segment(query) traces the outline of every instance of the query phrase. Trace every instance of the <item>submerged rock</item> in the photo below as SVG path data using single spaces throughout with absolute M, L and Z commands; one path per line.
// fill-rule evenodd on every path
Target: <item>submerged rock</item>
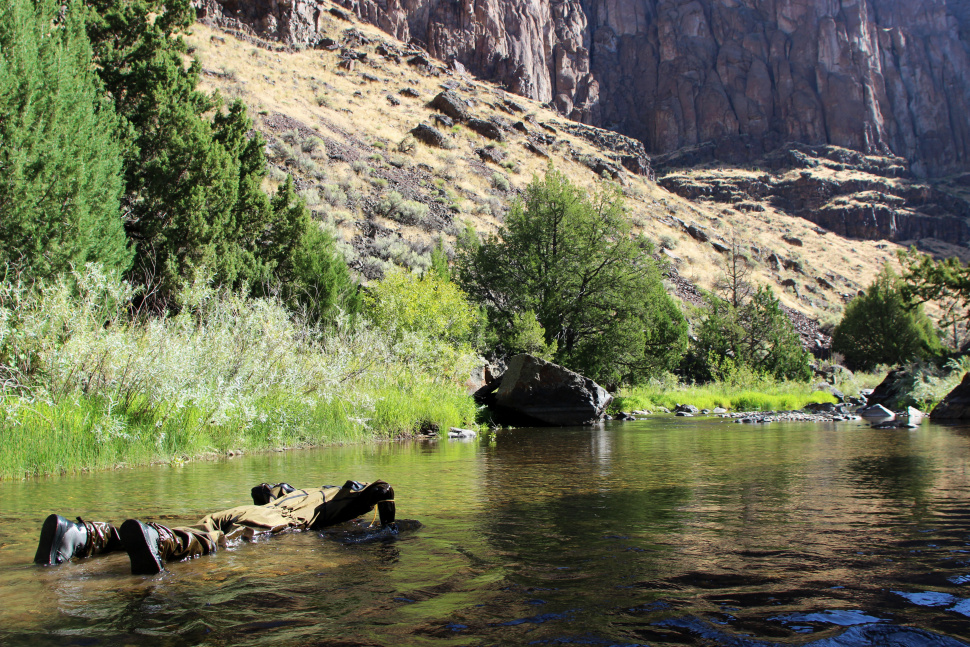
M 534 425 L 551 426 L 565 426 L 590 424 L 603 419 L 606 408 L 612 400 L 612 396 L 592 380 L 558 365 L 537 358 L 527 354 L 519 354 L 511 359 L 508 367 L 492 397 L 493 409 L 505 423 L 520 426 Z
M 894 419 L 895 415 L 892 411 L 881 405 L 877 404 L 862 408 L 857 413 L 864 418 Z

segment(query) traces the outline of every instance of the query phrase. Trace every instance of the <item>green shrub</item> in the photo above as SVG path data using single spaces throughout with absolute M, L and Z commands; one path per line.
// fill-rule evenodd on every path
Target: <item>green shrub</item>
M 642 241 L 633 238 L 617 188 L 609 184 L 603 192 L 593 195 L 569 182 L 566 177 L 550 168 L 544 177 L 535 177 L 526 189 L 523 199 L 514 203 L 499 231 L 481 241 L 475 235 L 459 238 L 458 271 L 462 287 L 488 310 L 493 332 L 509 347 L 517 314 L 533 311 L 545 332 L 547 344 L 557 343 L 556 361 L 606 385 L 637 382 L 659 371 L 671 369 L 680 359 L 687 342 L 687 326 L 682 312 L 665 290 L 659 267 Z
M 854 370 L 868 371 L 881 364 L 891 365 L 904 363 L 916 359 L 926 359 L 939 354 L 942 350 L 939 338 L 931 322 L 919 305 L 911 307 L 906 301 L 901 291 L 901 281 L 887 264 L 865 292 L 847 305 L 841 321 L 832 333 L 832 351 L 843 354 L 847 366 Z
M 782 380 L 808 380 L 811 376 L 810 355 L 802 346 L 800 337 L 769 287 L 761 286 L 750 298 L 737 305 L 713 295 L 707 295 L 703 320 L 696 330 L 696 339 L 682 369 L 690 378 L 704 381 L 712 379 L 733 382 L 755 379 L 761 376 Z
M 492 174 L 491 180 L 494 187 L 504 192 L 508 192 L 511 187 L 509 180 L 503 174 L 496 172 Z
M 392 323 L 382 330 L 341 317 L 326 331 L 302 323 L 276 298 L 254 299 L 211 287 L 204 277 L 178 292 L 179 313 L 141 319 L 129 307 L 134 288 L 93 266 L 56 282 L 30 286 L 0 281 L 0 423 L 5 439 L 0 445 L 0 478 L 179 459 L 216 451 L 268 449 L 391 436 L 415 431 L 425 422 L 459 426 L 473 424 L 476 406 L 461 388 L 473 358 L 465 352 L 426 336 L 415 325 L 403 331 Z
M 378 203 L 378 209 L 381 214 L 389 218 L 405 224 L 421 224 L 427 217 L 429 210 L 428 206 L 416 201 L 405 200 L 397 191 L 391 191 L 384 195 Z
M 509 354 L 527 353 L 544 360 L 551 361 L 555 354 L 557 345 L 554 340 L 551 344 L 546 341 L 545 332 L 533 311 L 527 311 L 522 313 L 517 313 L 513 319 L 512 328 L 508 338 Z
M 370 290 L 366 298 L 368 313 L 378 328 L 398 337 L 405 333 L 417 333 L 434 340 L 440 340 L 455 346 L 466 346 L 471 342 L 477 322 L 477 314 L 465 295 L 455 284 L 444 280 L 434 273 L 427 273 L 423 275 L 404 271 L 393 271 Z

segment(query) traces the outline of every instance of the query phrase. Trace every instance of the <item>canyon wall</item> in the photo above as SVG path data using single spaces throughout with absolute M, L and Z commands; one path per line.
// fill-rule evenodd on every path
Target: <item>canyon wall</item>
M 726 161 L 747 161 L 787 141 L 838 145 L 866 152 L 892 153 L 909 159 L 918 175 L 938 175 L 970 167 L 970 0 L 335 0 L 338 4 L 400 39 L 423 45 L 431 55 L 446 61 L 457 60 L 473 73 L 505 85 L 511 91 L 549 103 L 567 117 L 641 139 L 651 153 L 662 153 L 713 141 L 716 158 Z M 235 13 L 257 15 L 305 41 L 320 10 L 312 0 L 207 0 Z

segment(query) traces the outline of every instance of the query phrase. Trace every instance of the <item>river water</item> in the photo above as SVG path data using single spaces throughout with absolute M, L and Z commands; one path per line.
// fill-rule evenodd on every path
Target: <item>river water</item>
M 501 430 L 493 439 L 376 444 L 237 457 L 233 459 L 0 483 L 0 644 L 7 645 L 649 645 L 970 645 L 970 427 L 925 424 L 918 430 L 874 430 L 864 423 L 739 425 L 728 420 L 655 418 L 644 421 L 568 429 Z M 131 576 L 124 552 L 47 568 L 31 565 L 41 522 L 51 512 L 117 522 L 131 516 L 172 525 L 194 522 L 205 513 L 246 502 L 253 484 L 285 480 L 299 487 L 381 478 L 395 485 L 399 518 L 419 519 L 424 525 L 388 541 L 349 544 L 314 532 L 293 533 L 232 547 L 210 556 L 171 565 L 158 576 Z

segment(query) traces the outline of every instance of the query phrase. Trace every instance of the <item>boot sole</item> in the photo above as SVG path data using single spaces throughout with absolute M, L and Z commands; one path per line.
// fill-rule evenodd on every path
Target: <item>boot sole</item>
M 128 519 L 122 525 L 119 531 L 123 544 L 129 556 L 132 574 L 151 575 L 159 573 L 163 570 L 163 564 L 159 556 L 151 547 L 151 539 L 147 536 L 144 526 L 136 520 Z
M 55 547 L 59 544 L 67 527 L 64 519 L 55 514 L 51 514 L 45 520 L 42 527 L 39 544 L 34 559 L 34 563 L 42 565 L 53 565 L 61 563 L 56 560 Z

